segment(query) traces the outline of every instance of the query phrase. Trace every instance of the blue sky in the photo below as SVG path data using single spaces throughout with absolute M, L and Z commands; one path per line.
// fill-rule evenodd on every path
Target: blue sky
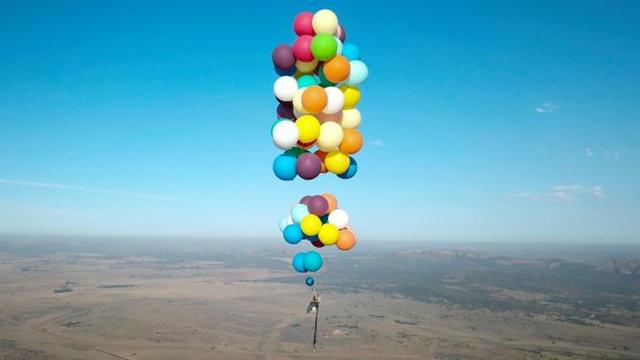
M 640 226 L 640 7 L 635 2 L 461 2 L 453 4 L 354 1 L 246 3 L 223 6 L 213 2 L 48 2 L 0 2 L 0 233 L 200 236 L 277 238 L 277 220 L 305 193 L 335 192 L 363 240 L 637 242 Z M 278 152 L 271 142 L 269 130 L 274 119 L 273 73 L 269 55 L 274 45 L 295 40 L 290 24 L 298 11 L 332 8 L 348 31 L 348 40 L 360 45 L 371 75 L 362 88 L 362 130 L 367 145 L 357 156 L 360 171 L 351 181 L 326 176 L 311 182 L 280 182 L 271 173 L 271 162 Z

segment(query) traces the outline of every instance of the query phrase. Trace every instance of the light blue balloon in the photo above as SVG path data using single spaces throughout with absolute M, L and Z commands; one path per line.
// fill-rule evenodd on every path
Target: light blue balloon
M 282 218 L 279 223 L 279 228 L 282 233 L 288 224 L 289 226 L 289 218 L 290 217 L 286 216 Z
M 305 216 L 309 214 L 309 213 L 307 205 L 303 204 L 297 204 L 292 208 L 291 213 L 291 217 L 294 223 L 300 223 Z
M 273 172 L 279 179 L 287 181 L 293 180 L 297 176 L 295 167 L 297 159 L 293 156 L 283 154 L 276 157 L 273 164 Z
M 346 43 L 344 44 L 343 45 L 342 52 L 342 56 L 346 57 L 349 61 L 360 60 L 361 56 L 360 49 L 355 44 L 351 43 Z
M 304 252 L 300 252 L 296 254 L 295 254 L 292 260 L 292 265 L 294 269 L 298 272 L 302 273 L 306 272 L 306 270 L 304 264 L 305 254 Z
M 304 235 L 299 224 L 291 224 L 286 226 L 283 232 L 283 236 L 285 241 L 290 244 L 297 244 L 303 239 Z
M 349 179 L 354 176 L 357 172 L 358 166 L 356 161 L 353 157 L 349 157 L 350 161 L 350 163 L 348 169 L 343 173 L 338 175 L 340 178 L 345 179 Z
M 323 261 L 322 257 L 321 256 L 318 252 L 314 251 L 309 251 L 311 252 L 307 252 L 304 256 L 304 268 L 308 271 L 313 272 L 317 271 L 322 267 Z
M 359 60 L 350 61 L 350 73 L 349 77 L 346 81 L 348 85 L 353 86 L 358 86 L 366 80 L 368 76 L 368 69 L 365 63 Z

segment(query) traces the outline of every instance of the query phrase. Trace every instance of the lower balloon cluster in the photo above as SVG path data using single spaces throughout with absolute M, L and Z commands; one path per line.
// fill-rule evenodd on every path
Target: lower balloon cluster
M 305 196 L 291 208 L 290 214 L 281 219 L 279 226 L 286 243 L 294 245 L 298 244 L 305 240 L 315 247 L 320 248 L 327 246 L 334 246 L 343 251 L 348 251 L 356 245 L 357 236 L 349 224 L 349 214 L 343 209 L 338 207 L 337 197 L 329 193 L 320 195 L 311 195 Z M 309 251 L 296 253 L 291 261 L 294 270 L 301 273 L 319 271 L 323 264 L 322 256 L 316 251 Z

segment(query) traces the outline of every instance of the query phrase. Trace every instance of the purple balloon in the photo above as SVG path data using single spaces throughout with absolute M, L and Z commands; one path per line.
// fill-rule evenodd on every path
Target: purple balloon
M 312 153 L 306 153 L 299 156 L 296 163 L 296 171 L 300 177 L 306 180 L 314 179 L 316 177 L 320 174 L 322 163 L 321 159 L 316 155 Z
M 311 201 L 312 196 L 311 195 L 307 195 L 303 197 L 302 197 L 299 202 L 301 204 L 307 205 L 308 206 L 310 199 Z
M 281 44 L 274 49 L 272 53 L 272 60 L 275 66 L 281 69 L 289 69 L 294 65 L 296 60 L 294 56 L 292 48 L 288 45 Z
M 277 108 L 276 110 L 278 117 L 283 118 L 291 119 L 295 119 L 294 113 L 293 110 L 293 105 L 291 104 L 286 104 L 280 103 Z
M 323 196 L 319 195 L 315 196 L 313 196 L 307 205 L 308 207 L 309 212 L 318 216 L 322 216 L 326 214 L 328 212 L 329 206 L 328 202 Z

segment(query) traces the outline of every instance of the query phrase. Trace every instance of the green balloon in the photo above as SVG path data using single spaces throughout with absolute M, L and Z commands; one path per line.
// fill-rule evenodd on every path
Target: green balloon
M 311 44 L 311 52 L 315 58 L 322 61 L 327 60 L 335 56 L 337 51 L 337 43 L 333 35 L 327 34 L 318 34 L 313 37 Z
M 316 85 L 318 84 L 318 80 L 312 75 L 303 75 L 297 80 L 298 86 L 298 88 L 303 88 L 311 86 Z

